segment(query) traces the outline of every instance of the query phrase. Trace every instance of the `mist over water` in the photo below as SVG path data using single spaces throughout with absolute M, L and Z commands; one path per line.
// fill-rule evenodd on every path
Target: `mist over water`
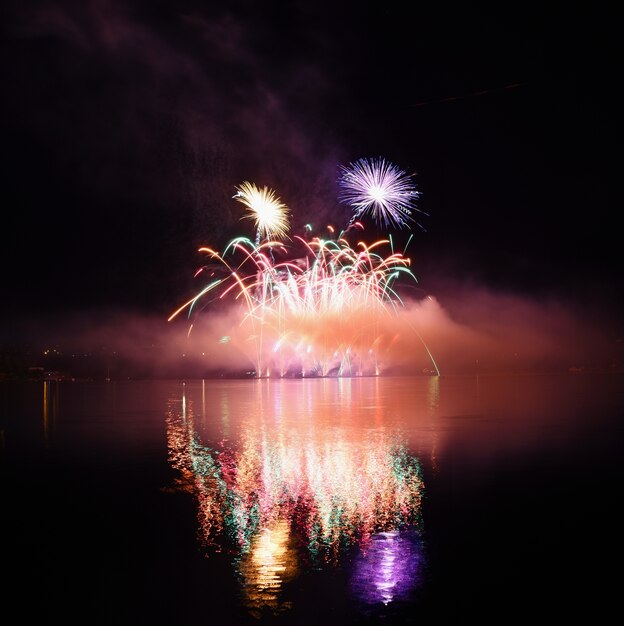
M 372 343 L 376 338 L 375 359 L 380 374 L 511 372 L 566 371 L 570 368 L 612 370 L 622 367 L 622 342 L 617 325 L 587 311 L 577 312 L 560 301 L 540 301 L 512 294 L 497 294 L 482 287 L 441 295 L 443 302 L 432 295 L 416 300 L 405 298 L 402 304 L 383 314 L 341 320 L 340 333 L 334 341 Z M 168 323 L 166 313 L 152 315 L 102 311 L 62 315 L 29 322 L 27 318 L 5 329 L 4 345 L 28 346 L 32 366 L 43 363 L 43 350 L 57 347 L 66 356 L 94 355 L 106 361 L 113 375 L 163 378 L 181 375 L 198 378 L 213 374 L 239 374 L 255 371 L 259 347 L 269 359 L 275 346 L 268 333 L 262 345 L 250 338 L 251 328 L 242 324 L 245 312 L 234 302 L 225 302 L 217 309 L 208 309 L 192 322 L 182 316 Z M 362 331 L 362 321 L 369 323 L 370 330 Z M 65 358 L 64 367 L 73 367 Z M 360 374 L 374 373 L 365 369 Z

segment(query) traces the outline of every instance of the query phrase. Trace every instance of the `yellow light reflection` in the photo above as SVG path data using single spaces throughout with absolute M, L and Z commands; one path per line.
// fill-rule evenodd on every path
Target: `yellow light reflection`
M 280 595 L 285 585 L 296 577 L 298 573 L 298 561 L 290 536 L 290 526 L 287 520 L 279 519 L 269 526 L 263 528 L 252 540 L 250 551 L 242 557 L 239 566 L 239 572 L 243 578 L 246 605 L 253 614 L 260 614 L 268 609 L 275 614 L 291 607 L 290 602 L 280 600 Z
M 59 392 L 58 381 L 43 380 L 42 410 L 43 432 L 45 444 L 47 444 L 53 423 L 58 414 L 59 406 Z

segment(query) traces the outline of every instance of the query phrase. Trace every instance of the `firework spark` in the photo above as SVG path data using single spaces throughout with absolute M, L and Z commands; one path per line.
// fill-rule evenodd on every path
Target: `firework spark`
M 257 376 L 340 376 L 379 375 L 382 365 L 379 357 L 397 341 L 397 332 L 384 332 L 383 325 L 403 303 L 396 288 L 398 279 L 418 282 L 410 269 L 411 261 L 403 253 L 395 251 L 391 236 L 368 244 L 362 240 L 354 244 L 347 240 L 347 230 L 365 230 L 358 218 L 367 211 L 386 224 L 407 225 L 417 193 L 405 173 L 383 159 L 371 162 L 362 159 L 350 168 L 343 168 L 343 200 L 349 200 L 355 211 L 347 229 L 334 238 L 309 237 L 308 225 L 304 236 L 288 237 L 289 219 L 288 209 L 271 190 L 246 182 L 239 186 L 235 198 L 248 207 L 246 218 L 255 219 L 257 230 L 255 242 L 245 236 L 235 237 L 221 253 L 203 246 L 199 250 L 210 259 L 201 274 L 210 276 L 208 284 L 169 317 L 169 321 L 186 309 L 190 317 L 216 299 L 231 298 L 239 307 L 239 330 L 231 334 L 239 339 L 232 342 L 254 363 Z M 281 240 L 290 239 L 288 247 Z M 332 237 L 335 229 L 328 225 Z
M 256 246 L 250 239 L 240 237 L 232 241 L 222 254 L 206 247 L 199 249 L 222 264 L 223 276 L 212 281 L 171 316 L 170 320 L 186 308 L 191 312 L 197 308 L 200 301 L 215 292 L 219 299 L 230 296 L 242 305 L 238 335 L 245 338 L 240 347 L 251 359 L 259 376 L 283 375 L 353 375 L 380 374 L 379 355 L 394 339 L 380 331 L 379 321 L 388 318 L 401 303 L 394 284 L 402 276 L 417 281 L 410 269 L 410 259 L 397 251 L 384 256 L 383 251 L 391 242 L 384 238 L 369 245 L 360 241 L 355 249 L 345 240 L 331 240 L 294 238 L 302 245 L 304 257 L 274 262 L 272 253 L 277 249 L 283 252 L 283 246 L 275 241 Z M 228 259 L 238 254 L 242 258 L 236 263 Z
M 351 222 L 369 212 L 378 224 L 387 227 L 404 227 L 413 220 L 412 213 L 416 208 L 415 204 L 419 196 L 410 176 L 396 166 L 382 158 L 376 159 L 361 159 L 347 166 L 340 166 L 341 174 L 338 181 L 341 188 L 339 200 L 351 206 L 355 212 Z
M 256 243 L 259 244 L 263 238 L 272 239 L 284 239 L 287 235 L 289 224 L 289 211 L 287 207 L 276 195 L 274 191 L 265 186 L 261 189 L 251 182 L 244 182 L 236 188 L 237 192 L 234 197 L 247 207 L 248 211 L 242 218 L 254 219 L 257 231 Z

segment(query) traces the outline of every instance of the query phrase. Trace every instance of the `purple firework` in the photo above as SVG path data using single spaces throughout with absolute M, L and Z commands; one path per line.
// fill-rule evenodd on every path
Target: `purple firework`
M 403 227 L 413 220 L 412 215 L 419 193 L 415 188 L 411 177 L 396 166 L 382 158 L 368 160 L 363 158 L 347 166 L 340 166 L 340 176 L 338 180 L 340 186 L 339 201 L 349 204 L 355 210 L 351 222 L 369 212 L 377 223 L 388 227 L 392 226 Z

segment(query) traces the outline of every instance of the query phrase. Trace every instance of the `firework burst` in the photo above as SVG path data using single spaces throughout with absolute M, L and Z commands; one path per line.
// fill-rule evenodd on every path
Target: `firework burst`
M 415 204 L 419 196 L 410 176 L 396 166 L 382 158 L 376 159 L 361 159 L 347 166 L 340 166 L 340 176 L 338 181 L 341 189 L 338 199 L 354 208 L 353 222 L 369 212 L 378 224 L 387 227 L 404 227 L 413 220 L 412 213 L 416 208 Z
M 343 168 L 343 201 L 348 201 L 356 210 L 347 228 L 336 238 L 288 236 L 289 220 L 288 209 L 271 190 L 246 182 L 237 187 L 235 198 L 248 208 L 245 218 L 254 219 L 257 231 L 255 241 L 243 236 L 233 238 L 221 252 L 204 246 L 198 250 L 208 256 L 207 265 L 196 274 L 209 275 L 209 283 L 170 316 L 170 321 L 184 310 L 197 316 L 212 300 L 230 298 L 237 306 L 236 346 L 254 363 L 257 376 L 328 376 L 378 375 L 383 367 L 382 354 L 391 349 L 399 336 L 388 322 L 402 302 L 396 287 L 398 279 L 418 282 L 410 269 L 411 261 L 401 252 L 395 251 L 391 235 L 368 244 L 362 240 L 353 245 L 346 239 L 349 228 L 365 229 L 357 219 L 368 210 L 384 225 L 407 225 L 417 194 L 408 178 L 401 170 L 383 160 L 367 161 L 362 159 L 349 168 Z
M 247 207 L 248 211 L 242 218 L 254 219 L 257 233 L 256 240 L 257 245 L 264 238 L 282 239 L 286 238 L 289 226 L 289 211 L 287 207 L 276 195 L 274 191 L 265 186 L 261 189 L 251 182 L 245 182 L 236 187 L 237 191 L 234 197 Z

